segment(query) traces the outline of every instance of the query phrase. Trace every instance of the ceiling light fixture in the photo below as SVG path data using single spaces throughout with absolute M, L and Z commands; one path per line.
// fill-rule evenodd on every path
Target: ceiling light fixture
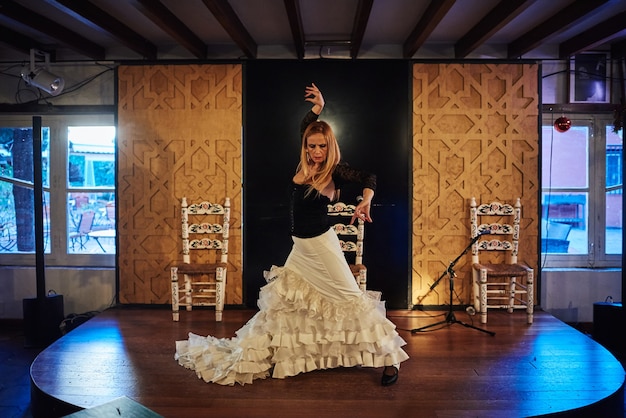
M 304 45 L 305 49 L 305 54 L 313 58 L 320 58 L 324 59 L 328 58 L 341 59 L 351 59 L 351 54 L 352 42 L 348 40 L 328 40 L 324 41 L 320 40 L 321 41 L 306 41 Z M 307 54 L 307 50 L 312 53 Z
M 61 93 L 65 84 L 64 79 L 50 72 L 49 69 L 50 62 L 49 53 L 33 49 L 30 49 L 30 67 L 27 72 L 23 71 L 21 75 L 22 78 L 27 84 L 40 89 L 53 96 L 55 96 Z M 43 56 L 44 60 L 44 67 L 34 65 L 36 56 Z

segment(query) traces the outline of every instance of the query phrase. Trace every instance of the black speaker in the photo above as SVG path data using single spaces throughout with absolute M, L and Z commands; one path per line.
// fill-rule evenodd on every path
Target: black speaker
M 623 336 L 625 323 L 624 319 L 622 303 L 598 302 L 593 305 L 593 339 L 602 345 L 617 357 L 621 357 L 626 354 Z
M 51 295 L 44 298 L 23 299 L 23 306 L 25 346 L 30 347 L 44 348 L 61 337 L 60 325 L 64 319 L 63 295 Z

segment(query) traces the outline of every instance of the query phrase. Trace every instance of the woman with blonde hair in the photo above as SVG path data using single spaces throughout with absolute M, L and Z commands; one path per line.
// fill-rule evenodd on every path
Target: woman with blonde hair
M 376 186 L 376 175 L 352 168 L 341 160 L 341 153 L 332 128 L 326 122 L 317 120 L 325 105 L 321 91 L 313 84 L 305 88 L 305 100 L 314 104 L 302 121 L 300 160 L 293 177 L 290 192 L 290 216 L 293 247 L 283 267 L 274 267 L 264 274 L 268 283 L 261 289 L 258 302 L 259 312 L 230 339 L 220 339 L 190 334 L 188 340 L 177 342 L 175 356 L 181 365 L 196 371 L 197 375 L 207 381 L 226 385 L 251 383 L 255 378 L 283 378 L 315 370 L 339 367 L 384 367 L 381 385 L 388 386 L 397 382 L 400 363 L 409 357 L 402 348 L 406 343 L 398 334 L 393 323 L 386 318 L 384 305 L 377 292 L 362 292 L 354 279 L 341 248 L 339 241 L 328 220 L 327 205 L 338 199 L 342 185 L 355 182 L 363 187 L 362 199 L 356 206 L 351 223 L 358 217 L 371 223 L 370 209 Z

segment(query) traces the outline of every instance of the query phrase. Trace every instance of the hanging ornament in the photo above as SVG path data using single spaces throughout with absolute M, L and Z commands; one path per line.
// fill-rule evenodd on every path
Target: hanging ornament
M 564 116 L 557 118 L 554 123 L 554 127 L 558 132 L 563 133 L 569 130 L 571 126 L 571 120 L 568 118 Z

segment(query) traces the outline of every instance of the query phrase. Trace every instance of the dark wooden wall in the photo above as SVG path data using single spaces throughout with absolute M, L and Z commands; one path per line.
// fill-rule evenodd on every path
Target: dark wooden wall
M 259 288 L 264 284 L 262 272 L 273 264 L 282 266 L 293 244 L 289 235 L 287 190 L 299 159 L 299 123 L 312 104 L 304 101 L 304 87 L 313 82 L 320 88 L 327 102 L 320 119 L 326 120 L 334 129 L 342 150 L 342 158 L 353 166 L 377 173 L 378 183 L 372 214 L 374 222 L 367 225 L 364 260 L 368 267 L 368 288 L 382 291 L 389 307 L 405 308 L 409 305 L 410 267 L 409 221 L 410 133 L 409 63 L 405 61 L 347 61 L 319 60 L 302 62 L 265 60 L 248 62 L 245 69 L 244 138 L 244 161 L 243 165 L 244 189 L 244 298 L 247 306 L 255 306 Z M 345 200 L 355 199 L 360 190 L 343 190 Z

